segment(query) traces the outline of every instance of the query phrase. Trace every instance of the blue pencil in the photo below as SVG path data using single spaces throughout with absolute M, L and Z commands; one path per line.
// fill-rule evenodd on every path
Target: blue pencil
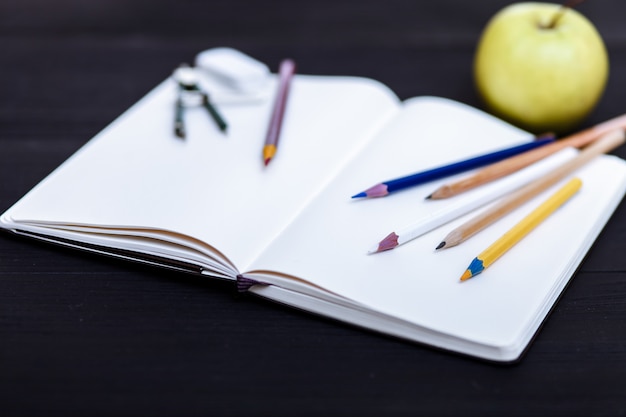
M 352 196 L 352 198 L 363 198 L 382 197 L 394 192 L 456 174 L 493 163 L 535 148 L 554 142 L 555 138 L 554 135 L 544 135 L 531 142 L 464 160 L 450 164 L 381 183 L 369 188 L 364 191 Z

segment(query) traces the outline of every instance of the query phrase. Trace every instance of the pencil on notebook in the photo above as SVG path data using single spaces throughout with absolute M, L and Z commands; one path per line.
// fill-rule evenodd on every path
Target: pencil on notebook
M 556 210 L 566 202 L 580 189 L 582 182 L 579 178 L 573 178 L 524 218 L 471 261 L 471 262 L 459 280 L 464 281 L 473 277 L 482 272 L 533 230 Z
M 507 175 L 533 163 L 565 147 L 570 146 L 578 148 L 585 146 L 608 132 L 617 128 L 626 128 L 626 115 L 622 115 L 577 133 L 556 141 L 538 149 L 531 150 L 495 163 L 482 169 L 468 177 L 452 183 L 441 186 L 426 198 L 433 199 L 439 199 L 448 198 L 470 190 L 486 183 Z
M 295 62 L 289 59 L 285 59 L 280 63 L 279 72 L 278 91 L 275 99 L 273 111 L 270 120 L 265 142 L 263 149 L 263 156 L 264 164 L 267 166 L 276 153 L 285 110 L 291 81 L 295 72 Z
M 383 197 L 390 193 L 463 172 L 490 164 L 520 153 L 555 142 L 554 135 L 546 135 L 545 137 L 541 137 L 534 141 L 515 146 L 453 163 L 384 182 L 371 187 L 364 191 L 352 196 L 352 198 L 362 198 Z
M 422 216 L 409 225 L 390 233 L 381 241 L 369 249 L 368 253 L 373 254 L 393 249 L 410 241 L 444 224 L 508 194 L 524 185 L 544 176 L 562 163 L 574 157 L 575 152 L 571 148 L 567 148 L 547 158 L 502 179 L 487 189 L 474 193 L 466 198 L 454 200 L 427 215 Z
M 558 182 L 597 156 L 610 151 L 623 144 L 625 140 L 624 130 L 619 129 L 606 134 L 583 149 L 578 156 L 562 165 L 547 175 L 515 191 L 486 210 L 450 232 L 435 249 L 443 249 L 458 245 L 485 228 L 524 203 Z

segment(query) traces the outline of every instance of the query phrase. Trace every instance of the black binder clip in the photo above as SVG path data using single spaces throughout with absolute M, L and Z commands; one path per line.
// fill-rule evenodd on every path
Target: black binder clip
M 173 79 L 177 82 L 179 91 L 175 106 L 175 114 L 174 131 L 177 137 L 184 138 L 186 134 L 183 115 L 187 103 L 186 96 L 193 96 L 200 97 L 200 104 L 206 109 L 221 131 L 225 132 L 227 128 L 227 123 L 211 101 L 208 93 L 199 87 L 196 74 L 194 68 L 190 67 L 186 64 L 182 64 L 173 72 Z

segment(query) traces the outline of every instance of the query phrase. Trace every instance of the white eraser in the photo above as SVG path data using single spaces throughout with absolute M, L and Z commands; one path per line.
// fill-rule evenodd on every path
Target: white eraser
M 243 93 L 253 93 L 263 88 L 270 78 L 270 71 L 267 65 L 237 50 L 227 47 L 211 48 L 196 55 L 195 64 L 198 70 L 203 71 L 228 86 Z

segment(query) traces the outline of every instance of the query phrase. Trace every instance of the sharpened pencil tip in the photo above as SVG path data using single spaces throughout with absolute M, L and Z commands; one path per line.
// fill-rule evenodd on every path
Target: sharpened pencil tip
M 427 196 L 426 195 L 425 200 L 428 200 L 432 198 L 432 194 L 431 194 Z
M 353 198 L 362 197 L 372 198 L 379 197 L 383 197 L 389 194 L 387 185 L 384 183 L 380 183 L 360 193 L 353 196 Z
M 469 269 L 467 269 L 460 278 L 460 281 L 465 281 L 473 277 L 472 271 Z
M 436 250 L 443 249 L 441 248 L 445 247 L 446 243 L 447 242 L 443 241 L 438 244 L 438 246 L 434 249 Z
M 399 245 L 398 240 L 399 236 L 394 232 L 392 232 L 382 240 L 374 247 L 367 253 L 372 254 L 393 249 Z
M 481 273 L 485 268 L 485 266 L 483 262 L 480 258 L 476 257 L 472 261 L 463 274 L 460 279 L 461 281 L 465 281 Z
M 276 153 L 277 149 L 275 145 L 271 144 L 269 145 L 265 145 L 263 148 L 263 158 L 265 166 L 267 166 Z

